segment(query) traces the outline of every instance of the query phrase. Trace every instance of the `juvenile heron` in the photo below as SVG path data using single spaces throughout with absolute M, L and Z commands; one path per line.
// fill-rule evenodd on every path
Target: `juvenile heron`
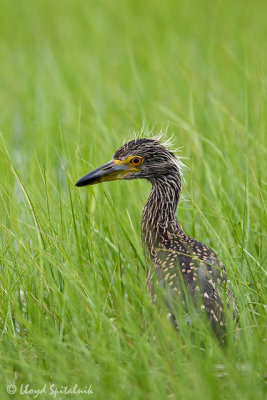
M 96 184 L 102 182 L 116 180 L 128 180 L 142 178 L 147 179 L 152 185 L 151 191 L 144 207 L 142 217 L 142 238 L 154 267 L 155 274 L 168 294 L 167 303 L 170 309 L 170 316 L 174 319 L 173 312 L 175 303 L 180 300 L 186 307 L 186 299 L 189 297 L 194 305 L 206 313 L 213 329 L 218 337 L 223 337 L 225 329 L 225 322 L 224 303 L 234 311 L 236 307 L 234 298 L 230 290 L 229 284 L 223 263 L 218 258 L 214 251 L 202 243 L 186 235 L 183 231 L 176 217 L 176 210 L 181 191 L 181 162 L 169 148 L 159 140 L 154 138 L 141 138 L 130 141 L 119 148 L 115 153 L 111 161 L 82 177 L 75 185 L 79 187 Z M 147 278 L 147 289 L 153 293 L 152 277 L 153 273 L 148 267 Z

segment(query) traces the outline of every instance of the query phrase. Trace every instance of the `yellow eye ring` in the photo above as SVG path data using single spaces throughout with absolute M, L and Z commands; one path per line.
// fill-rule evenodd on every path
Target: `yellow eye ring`
M 130 161 L 131 164 L 135 166 L 140 166 L 143 162 L 143 158 L 138 156 L 134 156 Z

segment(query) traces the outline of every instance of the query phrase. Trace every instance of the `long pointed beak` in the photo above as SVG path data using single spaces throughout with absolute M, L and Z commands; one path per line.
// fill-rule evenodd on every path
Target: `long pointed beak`
M 127 164 L 123 163 L 118 160 L 113 160 L 105 164 L 98 168 L 90 172 L 77 181 L 75 185 L 78 187 L 81 187 L 89 185 L 97 184 L 102 182 L 123 179 L 128 173 L 132 172 L 132 168 Z

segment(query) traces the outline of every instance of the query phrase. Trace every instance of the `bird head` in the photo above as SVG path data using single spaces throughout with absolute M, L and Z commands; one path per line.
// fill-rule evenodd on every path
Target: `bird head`
M 96 184 L 102 182 L 116 180 L 126 180 L 142 178 L 147 179 L 153 183 L 156 180 L 165 176 L 175 175 L 180 177 L 180 168 L 179 161 L 173 152 L 157 139 L 149 138 L 140 138 L 129 142 L 117 149 L 111 161 L 90 172 L 81 178 L 75 185 L 79 187 Z

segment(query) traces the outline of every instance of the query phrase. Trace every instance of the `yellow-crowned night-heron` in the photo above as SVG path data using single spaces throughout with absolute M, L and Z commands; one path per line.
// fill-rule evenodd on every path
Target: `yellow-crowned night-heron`
M 231 293 L 224 266 L 213 250 L 209 248 L 204 244 L 186 235 L 183 231 L 176 217 L 176 210 L 181 190 L 181 162 L 172 151 L 157 139 L 153 138 L 139 138 L 125 144 L 116 151 L 111 161 L 87 174 L 75 184 L 80 187 L 114 180 L 145 178 L 151 182 L 152 188 L 144 208 L 142 218 L 142 237 L 152 261 L 156 275 L 172 299 L 172 307 L 175 302 L 180 300 L 184 305 L 185 297 L 189 296 L 195 305 L 207 313 L 211 325 L 217 336 L 223 337 L 225 328 L 225 320 L 224 303 L 232 309 L 236 309 L 234 297 Z M 152 290 L 151 271 L 148 268 L 147 281 L 147 287 Z

